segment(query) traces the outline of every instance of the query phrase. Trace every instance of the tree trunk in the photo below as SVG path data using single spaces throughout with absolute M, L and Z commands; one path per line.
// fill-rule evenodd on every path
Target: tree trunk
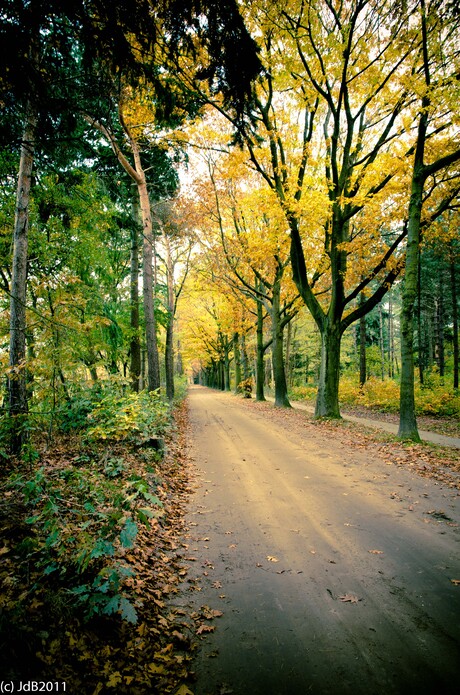
M 29 104 L 23 135 L 20 157 L 13 242 L 13 257 L 11 285 L 9 362 L 10 372 L 8 381 L 9 401 L 9 413 L 12 419 L 12 425 L 10 445 L 13 454 L 19 454 L 25 439 L 24 422 L 28 410 L 27 395 L 27 376 L 25 367 L 26 353 L 26 301 L 28 246 L 29 203 L 35 144 L 36 116 L 35 112 Z
M 181 344 L 180 339 L 177 340 L 176 349 L 176 356 L 175 372 L 178 376 L 182 376 L 183 374 L 183 361 L 181 349 Z
M 366 317 L 365 315 L 360 318 L 359 323 L 359 382 L 361 387 L 363 387 L 366 381 L 367 376 L 366 353 Z M 360 303 L 363 303 L 365 299 L 363 294 L 361 292 L 360 299 Z
M 390 378 L 394 378 L 395 374 L 395 366 L 394 333 L 393 301 L 390 292 L 388 299 L 388 357 L 389 367 L 388 372 Z
M 287 325 L 286 347 L 285 354 L 285 375 L 287 386 L 290 387 L 292 380 L 291 357 L 292 331 L 292 324 L 290 320 Z
M 422 284 L 421 277 L 422 269 L 419 257 L 419 262 L 417 284 L 417 322 L 418 344 L 418 364 L 420 385 L 423 385 L 424 381 L 424 343 L 422 335 L 422 314 L 421 305 L 422 295 L 421 288 Z
M 134 223 L 132 227 L 131 234 L 130 285 L 130 326 L 131 330 L 130 349 L 130 368 L 131 388 L 133 392 L 139 392 L 140 385 L 141 363 L 141 350 L 139 330 L 140 326 L 139 313 L 139 244 L 137 222 L 138 224 L 138 201 L 133 202 L 133 213 Z
M 246 347 L 246 339 L 244 333 L 241 337 L 241 360 L 243 376 L 243 380 L 249 379 L 251 375 L 250 372 L 249 364 Z
M 384 325 L 382 305 L 383 304 L 379 303 L 379 337 L 381 360 L 381 378 L 383 382 L 385 378 L 385 354 L 384 331 Z
M 272 323 L 272 358 L 275 387 L 275 406 L 280 407 L 287 408 L 291 407 L 288 397 L 284 359 L 283 350 L 283 327 L 281 322 L 280 309 L 280 284 L 276 281 L 273 286 L 273 302 L 271 315 Z
M 143 301 L 147 359 L 147 387 L 150 392 L 160 388 L 160 370 L 156 331 L 156 320 L 154 310 L 154 276 L 153 272 L 154 238 L 150 203 L 145 172 L 142 166 L 139 145 L 133 136 L 124 118 L 123 111 L 123 104 L 120 100 L 118 107 L 120 123 L 129 141 L 133 155 L 134 168 L 129 162 L 121 150 L 114 135 L 101 124 L 87 116 L 84 117 L 90 124 L 97 129 L 108 139 L 115 154 L 121 165 L 136 184 L 138 191 L 143 233 Z
M 400 323 L 401 329 L 401 371 L 400 394 L 400 416 L 398 436 L 405 439 L 420 441 L 415 414 L 414 372 L 413 342 L 414 334 L 413 318 L 415 301 L 417 294 L 418 269 L 420 234 L 420 225 L 424 179 L 419 173 L 416 160 L 414 164 L 414 170 L 409 207 L 408 229 L 406 259 L 406 266 L 402 298 Z
M 235 386 L 234 390 L 235 394 L 239 394 L 241 391 L 240 384 L 242 380 L 241 375 L 241 356 L 239 344 L 239 333 L 235 332 L 233 339 L 233 348 L 235 371 Z
M 153 255 L 153 230 L 149 196 L 145 179 L 138 186 L 141 211 L 143 223 L 143 299 L 147 357 L 147 382 L 148 391 L 153 391 L 160 388 L 160 377 L 159 358 L 156 331 L 156 321 L 154 309 Z
M 256 401 L 265 401 L 264 389 L 265 373 L 264 356 L 265 352 L 263 336 L 263 308 L 261 303 L 257 301 L 257 316 L 256 339 L 257 343 L 256 366 Z
M 437 359 L 439 371 L 439 375 L 443 378 L 445 370 L 445 359 L 444 336 L 444 329 L 445 331 L 444 322 L 445 318 L 443 294 L 444 293 L 443 272 L 443 268 L 441 268 L 439 278 L 439 297 L 437 303 Z
M 340 365 L 340 355 L 341 337 L 340 326 L 326 319 L 321 334 L 321 361 L 318 391 L 315 409 L 315 417 L 322 418 L 341 419 L 339 405 L 338 393 L 339 387 Z
M 451 244 L 450 270 L 452 305 L 453 329 L 453 357 L 454 361 L 453 370 L 453 383 L 454 389 L 459 389 L 459 340 L 458 317 L 458 303 L 457 290 L 456 275 L 455 258 L 453 244 Z
M 168 399 L 172 401 L 175 393 L 174 382 L 174 326 L 175 304 L 174 279 L 174 269 L 171 254 L 170 241 L 165 233 L 164 241 L 166 253 L 167 289 L 167 301 L 168 319 L 166 329 L 165 352 L 166 393 Z
M 223 361 L 224 369 L 224 391 L 231 391 L 230 372 L 230 362 L 231 362 L 229 354 L 229 348 L 227 347 L 225 351 L 224 362 Z

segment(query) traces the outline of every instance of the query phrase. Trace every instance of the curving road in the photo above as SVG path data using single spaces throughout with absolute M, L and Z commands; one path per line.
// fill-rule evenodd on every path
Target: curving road
M 186 598 L 198 611 L 203 604 L 224 612 L 214 622 L 216 630 L 204 638 L 195 665 L 197 680 L 191 687 L 195 695 L 301 695 L 309 693 L 320 695 L 443 695 L 460 693 L 460 587 L 451 581 L 460 577 L 460 498 L 458 492 L 374 456 L 371 448 L 350 447 L 304 420 L 303 413 L 278 411 L 201 387 L 192 387 L 189 398 L 191 425 L 190 451 L 200 475 L 190 506 L 188 546 L 190 590 Z

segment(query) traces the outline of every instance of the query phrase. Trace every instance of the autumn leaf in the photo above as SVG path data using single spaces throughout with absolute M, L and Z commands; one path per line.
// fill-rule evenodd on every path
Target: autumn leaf
M 375 550 L 370 550 L 368 551 L 369 553 L 378 555 L 383 554 L 383 551 L 374 549 Z
M 460 579 L 451 579 L 451 583 L 456 586 L 460 586 Z
M 360 599 L 356 596 L 348 593 L 346 594 L 338 597 L 340 601 L 345 602 L 353 603 L 358 603 Z
M 165 667 L 162 665 L 158 665 L 154 663 L 148 665 L 148 671 L 152 674 L 158 675 L 165 674 L 166 672 Z
M 203 606 L 202 609 L 202 614 L 205 618 L 210 620 L 216 618 L 216 617 L 220 617 L 224 614 L 221 611 L 209 608 L 208 606 Z
M 212 587 L 215 588 L 222 588 L 222 584 L 218 581 L 216 581 L 212 583 Z
M 212 626 L 203 624 L 196 630 L 196 634 L 199 635 L 206 633 L 210 633 L 215 631 L 215 626 Z
M 184 684 L 182 684 L 176 692 L 175 695 L 194 695 L 194 693 Z
M 267 560 L 271 562 L 273 562 L 275 563 L 280 561 L 275 557 L 273 556 L 268 555 L 270 556 L 267 556 Z
M 106 683 L 107 687 L 115 687 L 123 681 L 122 677 L 119 671 L 112 673 L 109 679 Z

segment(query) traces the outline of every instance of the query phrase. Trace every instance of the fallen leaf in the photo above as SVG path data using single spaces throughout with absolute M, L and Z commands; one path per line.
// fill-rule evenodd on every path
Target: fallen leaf
M 214 581 L 216 582 L 213 582 L 212 587 L 215 588 L 222 588 L 222 584 L 218 581 Z
M 345 602 L 354 603 L 358 603 L 360 599 L 356 596 L 351 594 L 347 594 L 338 597 L 340 601 Z
M 202 635 L 200 634 L 214 632 L 215 630 L 215 626 L 212 626 L 203 624 L 197 629 L 196 634 L 198 635 Z
M 451 579 L 451 583 L 455 585 L 456 586 L 460 586 L 460 579 Z
M 269 560 L 271 562 L 279 562 L 279 561 L 276 557 L 272 556 L 268 555 L 270 556 L 267 556 L 267 560 Z
M 176 691 L 175 695 L 194 695 L 192 691 L 184 684 L 179 687 L 180 688 Z
M 108 681 L 107 682 L 107 687 L 115 687 L 120 683 L 123 681 L 122 677 L 119 671 L 112 673 Z
M 383 554 L 383 551 L 374 549 L 375 550 L 369 550 L 368 552 L 372 554 Z

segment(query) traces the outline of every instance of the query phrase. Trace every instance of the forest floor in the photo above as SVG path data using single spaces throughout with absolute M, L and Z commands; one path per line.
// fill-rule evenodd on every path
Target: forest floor
M 444 447 L 403 444 L 387 434 L 352 422 L 315 422 L 310 414 L 300 409 L 286 410 L 193 386 L 187 402 L 175 411 L 176 426 L 167 437 L 166 457 L 156 464 L 156 493 L 162 501 L 163 514 L 140 528 L 133 546 L 121 551 L 123 562 L 133 570 L 124 591 L 138 611 L 137 623 L 122 622 L 117 615 L 85 619 L 70 608 L 65 589 L 37 563 L 38 528 L 31 530 L 30 513 L 21 496 L 3 481 L 0 508 L 0 680 L 18 684 L 32 681 L 54 684 L 53 691 L 85 695 L 191 695 L 320 693 L 325 695 L 399 693 L 454 693 L 460 673 L 451 651 L 459 649 L 459 636 L 453 617 L 460 607 L 460 565 L 458 548 L 460 451 Z M 58 439 L 36 464 L 57 480 L 59 471 L 81 465 L 81 449 L 75 439 Z M 110 455 L 124 457 L 131 473 L 143 474 L 141 454 L 115 445 Z M 63 503 L 59 510 L 63 525 L 72 523 Z
M 434 433 L 458 439 L 460 440 L 460 420 L 456 417 L 440 417 L 424 415 L 417 415 L 417 423 L 420 430 Z M 399 414 L 395 413 L 385 412 L 362 406 L 352 406 L 348 405 L 342 407 L 342 414 L 346 416 L 348 415 L 360 418 L 389 423 L 393 424 L 397 427 L 399 423 Z

